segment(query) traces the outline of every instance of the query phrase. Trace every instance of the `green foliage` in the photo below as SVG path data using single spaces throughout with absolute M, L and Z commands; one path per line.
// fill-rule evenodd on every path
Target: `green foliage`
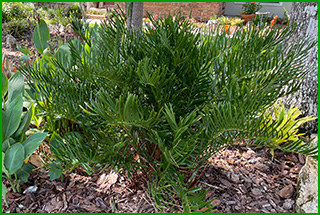
M 83 13 L 79 5 L 80 4 L 74 4 L 70 6 L 66 9 L 66 16 L 78 19 L 81 19 L 83 15 Z
M 288 109 L 285 108 L 283 104 L 280 99 L 279 104 L 273 104 L 272 113 L 268 108 L 264 115 L 265 119 L 265 123 L 270 127 L 274 125 L 268 132 L 272 133 L 276 130 L 277 135 L 272 137 L 269 141 L 268 147 L 271 148 L 271 153 L 273 156 L 273 150 L 276 148 L 281 148 L 281 146 L 288 141 L 292 141 L 297 143 L 297 146 L 303 146 L 303 142 L 298 138 L 304 135 L 303 133 L 298 133 L 300 126 L 304 123 L 318 118 L 310 116 L 306 117 L 298 117 L 301 115 L 301 111 L 296 108 L 291 107 Z M 262 129 L 266 125 L 261 125 Z
M 7 178 L 14 192 L 20 192 L 19 183 L 20 181 L 27 182 L 29 174 L 33 168 L 33 165 L 23 162 L 30 157 L 47 135 L 47 133 L 37 133 L 32 135 L 27 139 L 25 134 L 33 117 L 34 111 L 33 104 L 23 101 L 24 87 L 24 80 L 23 76 L 19 71 L 8 80 L 6 76 L 2 74 L 2 78 L 9 84 L 2 85 L 2 127 L 2 169 L 3 177 Z M 3 187 L 2 196 L 5 199 L 6 188 Z M 26 111 L 23 111 L 25 107 Z
M 22 3 L 23 2 L 2 2 L 2 22 L 9 22 L 13 20 L 19 20 L 26 19 L 32 15 L 32 8 L 30 5 Z
M 256 2 L 246 2 L 244 5 L 243 3 L 242 10 L 241 14 L 254 14 L 262 8 L 262 7 L 258 1 L 258 3 Z
M 231 25 L 229 26 L 235 25 L 239 25 L 245 21 L 237 17 L 228 17 L 222 16 L 217 19 L 219 24 L 222 25 Z
M 40 20 L 40 22 L 35 28 L 33 34 L 33 41 L 35 46 L 40 54 L 42 54 L 45 49 L 49 47 L 48 43 L 47 43 L 50 39 L 50 35 L 49 30 L 46 24 L 43 20 Z
M 8 22 L 5 23 L 5 27 L 4 31 L 8 34 L 9 34 L 15 37 L 20 37 L 18 36 L 24 35 L 30 32 L 29 28 L 30 29 L 28 21 L 25 19 L 13 19 Z
M 35 93 L 35 99 L 44 116 L 62 117 L 72 122 L 65 130 L 52 136 L 50 146 L 54 159 L 48 161 L 51 179 L 56 178 L 62 173 L 80 165 L 90 172 L 97 165 L 109 165 L 114 168 L 125 170 L 130 177 L 141 171 L 158 208 L 173 208 L 177 204 L 181 204 L 185 212 L 196 212 L 204 209 L 213 210 L 209 202 L 205 201 L 206 191 L 199 187 L 192 186 L 197 182 L 197 170 L 213 155 L 223 148 L 231 144 L 251 144 L 255 146 L 268 146 L 268 140 L 282 133 L 276 130 L 270 134 L 269 130 L 275 126 L 265 123 L 264 112 L 281 97 L 297 91 L 303 79 L 313 68 L 303 65 L 310 49 L 316 44 L 307 40 L 283 46 L 284 42 L 292 36 L 294 29 L 290 24 L 280 31 L 275 28 L 265 30 L 264 25 L 250 26 L 244 31 L 236 31 L 231 38 L 217 29 L 202 36 L 190 22 L 179 13 L 156 19 L 149 17 L 153 25 L 147 25 L 145 30 L 133 33 L 128 32 L 125 18 L 116 11 L 109 23 L 93 27 L 79 21 L 73 22 L 73 27 L 79 36 L 62 48 L 52 51 L 51 55 L 43 54 L 33 62 L 32 67 L 24 66 L 20 68 L 29 78 L 29 84 Z M 296 141 L 289 139 L 287 144 L 278 146 L 282 150 L 314 155 L 317 148 L 310 148 L 306 142 L 296 148 Z

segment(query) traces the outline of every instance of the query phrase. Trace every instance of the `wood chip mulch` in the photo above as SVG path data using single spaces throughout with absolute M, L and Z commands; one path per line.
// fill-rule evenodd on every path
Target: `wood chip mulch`
M 199 174 L 204 171 L 197 184 L 209 189 L 207 199 L 216 198 L 211 204 L 217 205 L 217 213 L 231 213 L 235 212 L 248 213 L 252 212 L 261 213 L 295 213 L 294 207 L 296 195 L 296 186 L 298 174 L 305 161 L 305 156 L 276 151 L 273 161 L 271 155 L 263 149 L 254 149 L 247 147 L 229 147 L 210 159 L 208 163 L 199 170 Z M 115 212 L 126 213 L 149 213 L 160 212 L 155 206 L 146 189 L 142 186 L 133 186 L 124 174 L 106 170 L 102 172 L 97 171 L 90 176 L 83 170 L 79 168 L 64 176 L 63 180 L 59 179 L 51 181 L 45 167 L 32 172 L 28 182 L 21 184 L 21 193 L 14 193 L 8 188 L 7 200 L 9 204 L 9 209 L 2 201 L 2 213 L 9 213 L 98 213 L 102 212 L 111 213 Z M 28 192 L 33 185 L 38 189 L 34 192 Z M 9 187 L 8 182 L 3 179 L 4 184 Z

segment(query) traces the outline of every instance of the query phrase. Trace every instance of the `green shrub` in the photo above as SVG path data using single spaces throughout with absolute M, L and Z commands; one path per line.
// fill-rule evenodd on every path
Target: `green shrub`
M 79 5 L 78 4 L 74 4 L 70 6 L 66 9 L 66 16 L 74 18 L 81 19 L 83 15 L 83 13 Z
M 15 37 L 20 37 L 22 35 L 26 35 L 24 34 L 30 33 L 30 26 L 27 20 L 25 19 L 13 19 L 6 23 L 5 22 L 5 27 L 4 31 L 6 31 L 6 33 L 10 34 Z
M 305 40 L 298 43 L 283 46 L 283 42 L 292 36 L 295 29 L 288 25 L 280 31 L 274 28 L 266 31 L 262 25 L 248 27 L 246 31 L 236 31 L 231 38 L 217 29 L 208 35 L 194 34 L 196 27 L 179 14 L 155 19 L 149 16 L 152 23 L 147 29 L 139 32 L 129 33 L 126 24 L 125 18 L 117 14 L 106 24 L 92 28 L 78 21 L 72 24 L 81 39 L 75 39 L 67 45 L 63 45 L 51 55 L 44 54 L 34 62 L 32 68 L 25 66 L 19 69 L 29 77 L 30 86 L 35 92 L 37 104 L 46 116 L 59 116 L 72 122 L 68 129 L 51 137 L 50 148 L 54 155 L 50 168 L 52 178 L 56 178 L 62 173 L 80 165 L 89 172 L 98 165 L 105 165 L 126 171 L 129 176 L 136 175 L 140 171 L 157 207 L 162 210 L 166 208 L 173 209 L 175 204 L 182 205 L 184 212 L 204 212 L 214 210 L 209 201 L 205 201 L 206 191 L 200 187 L 194 187 L 197 181 L 197 170 L 213 155 L 223 148 L 232 144 L 252 144 L 252 146 L 267 146 L 269 140 L 277 135 L 286 136 L 280 132 L 268 132 L 270 128 L 262 114 L 279 98 L 297 91 L 303 79 L 313 68 L 303 66 L 309 51 L 315 44 Z M 314 156 L 317 148 L 311 148 L 300 140 L 295 141 L 289 140 L 285 146 L 278 147 L 285 151 L 304 153 Z
M 2 22 L 10 22 L 11 20 L 15 20 L 26 19 L 32 15 L 32 8 L 30 5 L 21 3 L 22 2 L 2 2 Z

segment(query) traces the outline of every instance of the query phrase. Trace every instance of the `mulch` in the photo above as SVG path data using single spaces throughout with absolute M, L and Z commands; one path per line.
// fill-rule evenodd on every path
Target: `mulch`
M 249 213 L 253 212 L 260 213 L 295 213 L 294 208 L 298 173 L 305 162 L 305 156 L 275 151 L 275 156 L 273 160 L 269 152 L 264 149 L 255 149 L 247 147 L 229 147 L 211 159 L 199 170 L 199 174 L 203 173 L 198 182 L 198 186 L 202 186 L 208 189 L 207 200 L 215 198 L 211 204 L 216 205 L 217 213 Z M 152 199 L 143 184 L 135 185 L 120 171 L 116 173 L 112 170 L 99 170 L 89 175 L 80 167 L 64 175 L 63 180 L 59 179 L 51 181 L 46 169 L 42 167 L 31 174 L 27 183 L 21 183 L 21 193 L 14 193 L 8 188 L 7 200 L 9 204 L 9 208 L 2 202 L 2 213 L 94 213 L 104 212 L 109 213 L 117 212 L 124 213 L 149 213 L 160 212 L 155 206 Z M 5 186 L 9 187 L 8 182 L 4 179 Z M 173 212 L 169 209 L 164 212 Z

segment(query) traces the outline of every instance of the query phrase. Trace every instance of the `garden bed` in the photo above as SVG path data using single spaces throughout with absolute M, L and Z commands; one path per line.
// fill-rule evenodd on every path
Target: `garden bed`
M 257 212 L 266 213 L 295 213 L 294 207 L 298 174 L 305 161 L 305 156 L 276 151 L 274 160 L 264 149 L 257 150 L 246 147 L 229 147 L 216 156 L 211 158 L 208 163 L 199 170 L 200 177 L 198 185 L 209 189 L 207 199 L 215 198 L 211 205 L 217 204 L 217 212 L 224 213 L 240 212 L 245 213 Z M 64 179 L 51 181 L 47 170 L 43 167 L 32 172 L 27 183 L 21 183 L 22 193 L 14 193 L 8 188 L 7 200 L 10 205 L 8 209 L 2 202 L 3 213 L 40 213 L 67 212 L 80 213 L 119 212 L 123 213 L 154 212 L 159 212 L 143 184 L 134 184 L 121 172 L 117 173 L 99 170 L 89 176 L 81 167 L 76 169 L 70 173 L 64 175 Z M 12 60 L 14 66 L 18 65 L 18 61 L 22 54 L 16 50 L 8 50 L 4 38 L 2 40 L 3 52 L 8 59 Z M 17 38 L 17 44 L 34 52 L 34 48 L 31 35 Z M 72 34 L 68 34 L 56 32 L 51 32 L 52 43 L 59 40 L 72 39 Z M 24 193 L 29 187 L 38 188 L 34 193 Z M 182 207 L 177 205 L 176 210 L 182 212 Z M 7 181 L 3 179 L 4 184 L 9 187 Z
M 209 189 L 207 195 L 208 199 L 216 198 L 211 204 L 217 204 L 217 213 L 294 213 L 297 180 L 298 174 L 305 161 L 305 156 L 276 151 L 273 161 L 271 155 L 263 149 L 255 149 L 247 147 L 229 147 L 216 156 L 209 159 L 209 163 L 203 166 L 198 173 L 202 174 L 197 184 Z M 9 208 L 2 202 L 3 213 L 71 213 L 98 213 L 102 212 L 109 213 L 115 212 L 126 213 L 150 213 L 159 212 L 143 184 L 134 184 L 122 173 L 118 173 L 108 170 L 102 172 L 98 171 L 89 176 L 82 168 L 78 168 L 65 175 L 62 182 L 61 178 L 51 181 L 45 167 L 32 172 L 27 183 L 21 184 L 21 193 L 14 193 L 9 189 L 7 197 Z M 38 189 L 33 193 L 23 193 L 27 188 L 35 185 Z M 176 210 L 182 212 L 182 208 L 177 206 Z

